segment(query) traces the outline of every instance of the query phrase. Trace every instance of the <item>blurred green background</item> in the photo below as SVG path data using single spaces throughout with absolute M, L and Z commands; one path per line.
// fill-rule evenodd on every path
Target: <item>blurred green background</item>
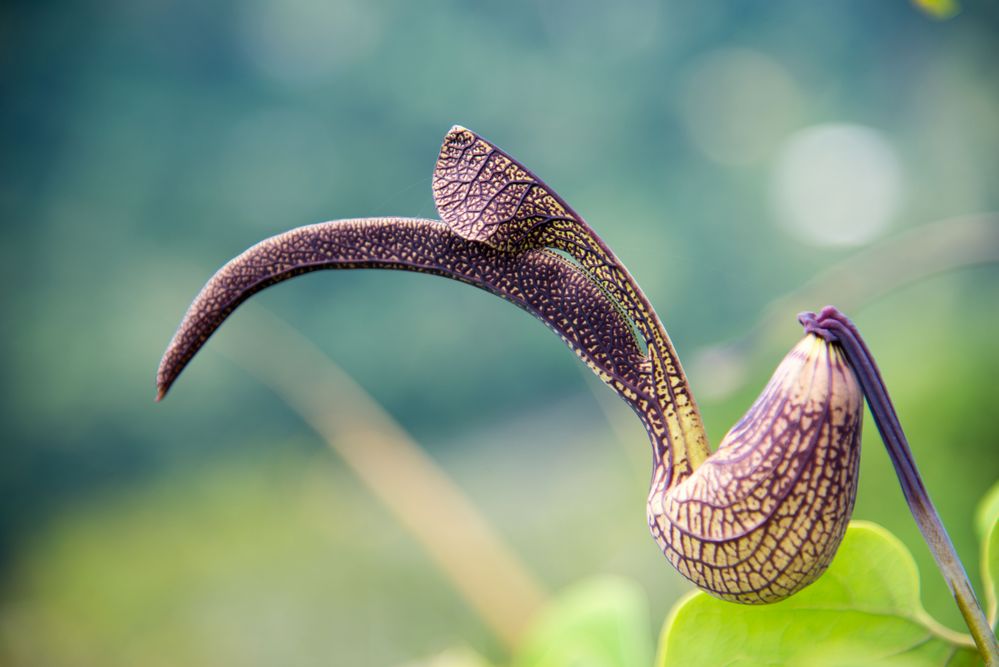
M 504 646 L 462 600 L 413 539 L 296 414 L 225 354 L 234 330 L 251 337 L 250 320 L 238 312 L 185 374 L 167 402 L 153 404 L 153 376 L 159 356 L 198 287 L 226 260 L 267 235 L 325 219 L 391 214 L 434 217 L 429 177 L 441 137 L 454 122 L 481 132 L 545 178 L 615 249 L 656 304 L 691 375 L 713 442 L 739 417 L 800 333 L 792 317 L 763 322 L 756 337 L 734 349 L 716 347 L 755 329 L 769 304 L 827 269 L 934 221 L 999 210 L 999 4 L 965 1 L 958 16 L 940 21 L 904 0 L 835 2 L 517 1 L 487 3 L 338 0 L 114 2 L 4 2 L 0 8 L 0 258 L 3 344 L 0 348 L 0 663 L 22 665 L 397 665 L 461 645 L 502 661 Z M 456 481 L 547 588 L 555 590 L 590 574 L 611 573 L 636 579 L 648 594 L 655 627 L 687 585 L 663 560 L 645 526 L 648 445 L 640 427 L 542 325 L 492 296 L 438 278 L 382 272 L 312 273 L 255 299 L 311 339 L 373 395 Z M 883 293 L 881 275 L 852 275 L 851 313 L 877 355 L 930 490 L 976 583 L 980 580 L 972 508 L 999 473 L 996 414 L 999 397 L 999 276 L 996 233 L 961 245 L 955 265 Z M 952 627 L 963 627 L 908 512 L 875 429 L 868 423 L 856 516 L 882 523 L 905 541 L 920 562 L 928 610 Z M 841 285 L 826 283 L 788 306 L 814 309 L 838 298 Z M 921 271 L 896 257 L 883 273 Z

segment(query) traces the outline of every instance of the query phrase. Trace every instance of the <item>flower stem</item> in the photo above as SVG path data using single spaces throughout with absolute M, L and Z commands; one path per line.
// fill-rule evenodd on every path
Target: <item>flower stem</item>
M 873 417 L 890 456 L 904 494 L 919 528 L 952 593 L 987 667 L 999 667 L 999 643 L 974 593 L 963 565 L 931 500 L 920 476 L 910 448 L 873 356 L 854 324 L 834 307 L 828 306 L 819 313 L 801 313 L 798 318 L 806 331 L 840 344 L 856 374 L 864 392 Z

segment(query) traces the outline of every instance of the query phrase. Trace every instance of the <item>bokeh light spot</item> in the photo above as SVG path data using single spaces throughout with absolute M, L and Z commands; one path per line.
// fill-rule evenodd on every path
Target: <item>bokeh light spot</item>
M 788 137 L 779 155 L 773 182 L 773 201 L 780 224 L 801 241 L 816 245 L 858 245 L 866 243 L 883 233 L 898 212 L 902 198 L 902 177 L 900 165 L 893 149 L 878 131 L 865 126 L 841 124 L 811 126 Z

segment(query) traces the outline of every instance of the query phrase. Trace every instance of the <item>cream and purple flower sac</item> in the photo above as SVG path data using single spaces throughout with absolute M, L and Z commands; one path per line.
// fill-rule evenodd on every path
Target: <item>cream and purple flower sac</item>
M 298 228 L 261 242 L 229 262 L 210 279 L 190 307 L 161 361 L 157 381 L 161 399 L 186 365 L 234 309 L 254 293 L 299 274 L 321 269 L 381 268 L 431 273 L 474 285 L 511 302 L 540 319 L 634 410 L 645 426 L 653 447 L 653 471 L 647 511 L 650 529 L 669 561 L 698 587 L 720 598 L 743 603 L 766 603 L 783 599 L 817 579 L 833 558 L 851 514 L 857 487 L 863 393 L 838 344 L 809 333 L 785 358 L 762 394 L 712 455 L 693 395 L 665 328 L 634 279 L 606 244 L 553 190 L 507 154 L 467 129 L 455 126 L 445 138 L 433 176 L 433 192 L 441 219 L 379 218 L 335 221 Z
M 844 534 L 851 515 L 857 488 L 863 397 L 858 381 L 839 347 L 810 333 L 790 351 L 748 413 L 728 432 L 717 451 L 680 483 L 666 484 L 664 470 L 655 470 L 648 504 L 649 526 L 668 559 L 683 575 L 708 592 L 724 599 L 746 603 L 763 603 L 783 600 L 815 580 L 828 566 Z

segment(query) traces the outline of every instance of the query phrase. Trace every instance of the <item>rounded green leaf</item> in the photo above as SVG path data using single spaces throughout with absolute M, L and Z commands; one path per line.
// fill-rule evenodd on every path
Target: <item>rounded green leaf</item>
M 694 593 L 675 606 L 663 627 L 657 664 L 664 667 L 698 665 L 753 667 L 770 665 L 813 667 L 876 665 L 912 667 L 977 664 L 971 638 L 941 626 L 929 617 L 919 601 L 919 576 L 911 554 L 899 540 L 878 525 L 853 521 L 830 568 L 816 583 L 786 601 L 764 606 L 746 606 L 723 602 L 702 593 Z

